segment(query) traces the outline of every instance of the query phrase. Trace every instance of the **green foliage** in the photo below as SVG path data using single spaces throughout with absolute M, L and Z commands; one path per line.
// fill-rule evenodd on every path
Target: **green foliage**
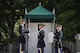
M 64 3 L 63 1 L 57 5 L 56 4 L 57 14 L 56 23 L 64 25 L 63 26 L 63 34 L 64 32 L 63 40 L 67 40 L 70 41 L 75 42 L 75 37 L 76 33 L 80 33 L 80 26 L 79 28 L 80 24 L 79 21 L 80 23 L 79 19 L 80 21 L 80 15 L 79 17 L 80 13 L 79 14 L 80 10 L 77 9 L 80 9 L 79 6 L 80 6 L 77 2 L 79 1 L 77 0 L 64 0 Z
M 20 19 L 20 16 L 22 16 L 22 17 L 24 16 L 24 8 L 25 8 L 25 2 L 23 0 L 0 0 L 0 32 L 2 37 L 1 39 L 1 41 L 3 41 L 3 42 L 7 42 L 7 40 L 6 39 L 10 39 L 8 40 L 9 42 L 13 42 L 14 38 L 17 36 L 17 31 L 14 31 L 14 28 L 15 28 L 15 24 L 19 18 Z M 7 35 L 7 36 L 6 35 Z M 7 38 L 8 37 L 8 38 Z M 10 41 L 9 40 L 10 40 Z
M 64 34 L 63 39 L 65 40 L 72 41 L 72 43 L 75 39 L 74 38 L 74 34 L 75 36 L 76 32 L 75 28 L 77 27 L 76 23 L 73 18 L 74 18 L 75 12 L 76 11 L 70 10 L 63 12 L 62 14 L 58 15 L 57 22 L 60 22 L 58 23 L 63 25 L 63 32 Z
M 75 15 L 75 11 L 73 10 L 67 10 L 69 11 L 65 11 L 57 16 L 58 18 L 57 17 L 57 22 L 62 22 L 62 24 L 65 24 L 65 22 L 69 22 L 68 23 L 72 21 L 73 21 L 74 15 Z

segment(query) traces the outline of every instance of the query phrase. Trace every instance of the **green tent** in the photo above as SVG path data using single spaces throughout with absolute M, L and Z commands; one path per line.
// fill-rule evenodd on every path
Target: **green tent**
M 32 21 L 48 21 L 46 22 L 53 20 L 54 16 L 55 15 L 40 5 L 34 9 L 26 14 L 25 13 L 25 18 L 28 19 L 30 19 Z

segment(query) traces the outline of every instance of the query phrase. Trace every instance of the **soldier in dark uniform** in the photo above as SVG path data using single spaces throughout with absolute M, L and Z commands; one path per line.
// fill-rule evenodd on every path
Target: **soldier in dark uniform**
M 37 46 L 38 48 L 38 53 L 44 53 L 45 42 L 44 41 L 45 33 L 43 29 L 43 27 L 46 25 L 42 24 L 39 24 L 38 29 L 39 29 L 38 40 Z
M 25 40 L 23 29 L 24 31 L 24 24 L 25 24 L 22 19 L 19 26 L 19 31 L 20 37 L 19 35 L 18 41 L 19 45 L 18 43 L 19 47 L 19 53 L 23 52 L 21 53 L 23 53 L 25 48 L 25 44 L 26 38 Z
M 55 38 L 55 53 L 59 53 L 59 51 L 60 51 L 60 53 L 62 53 L 62 41 L 61 41 L 62 40 L 63 32 L 61 30 L 62 29 L 62 25 L 58 25 L 56 26 L 56 33 L 55 33 L 55 37 L 54 38 Z M 60 49 L 60 50 L 59 49 Z

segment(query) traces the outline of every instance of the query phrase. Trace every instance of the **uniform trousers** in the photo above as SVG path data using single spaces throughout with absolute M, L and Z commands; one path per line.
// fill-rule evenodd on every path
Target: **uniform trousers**
M 38 48 L 38 53 L 44 53 L 44 47 L 42 48 Z

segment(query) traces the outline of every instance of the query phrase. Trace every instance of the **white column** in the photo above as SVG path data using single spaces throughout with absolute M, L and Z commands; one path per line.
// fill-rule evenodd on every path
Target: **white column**
M 26 42 L 25 45 L 25 53 L 29 52 L 26 50 L 28 50 L 27 41 L 28 41 L 27 38 L 27 33 L 25 33 Z M 25 23 L 26 21 L 25 26 L 26 30 L 25 28 L 26 31 L 28 27 L 28 25 L 27 21 L 29 21 L 25 19 Z M 25 8 L 25 16 L 27 13 L 27 8 Z
M 55 29 L 55 17 L 56 19 L 55 14 L 55 8 L 53 8 L 52 14 L 53 12 L 54 16 L 52 27 L 53 27 L 52 30 L 54 34 L 56 30 Z M 52 47 L 52 53 L 55 53 L 55 49 L 53 44 Z
M 55 14 L 55 9 L 54 7 L 52 13 L 54 14 L 53 25 L 53 32 L 55 32 L 55 23 L 56 25 L 55 21 L 55 17 L 56 19 Z

